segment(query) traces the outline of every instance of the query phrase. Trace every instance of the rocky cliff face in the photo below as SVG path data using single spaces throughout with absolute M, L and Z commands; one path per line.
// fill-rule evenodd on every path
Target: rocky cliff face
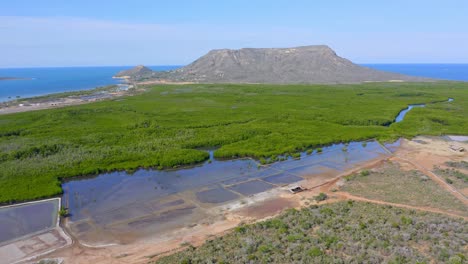
M 151 78 L 172 81 L 211 83 L 278 83 L 282 84 L 293 83 L 357 83 L 369 81 L 422 81 L 427 79 L 375 70 L 357 65 L 348 60 L 338 56 L 329 46 L 308 46 L 292 48 L 247 48 L 236 50 L 224 49 L 211 51 L 190 64 L 177 70 L 161 73 L 153 73 Z

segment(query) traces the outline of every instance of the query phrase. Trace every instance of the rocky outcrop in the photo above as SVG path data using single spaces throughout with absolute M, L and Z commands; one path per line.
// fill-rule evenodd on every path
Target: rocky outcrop
M 117 78 L 128 78 L 137 79 L 139 78 L 151 76 L 153 73 L 154 72 L 150 69 L 142 65 L 139 65 L 131 69 L 118 72 L 114 77 Z
M 304 83 L 357 83 L 377 81 L 427 81 L 428 79 L 375 70 L 355 64 L 350 61 L 339 56 L 328 46 L 319 45 L 317 46 L 307 46 L 291 48 L 245 48 L 237 50 L 223 49 L 211 51 L 190 64 L 177 70 L 165 72 L 155 72 L 151 73 L 151 79 L 178 82 L 223 83 L 276 83 L 281 84 Z

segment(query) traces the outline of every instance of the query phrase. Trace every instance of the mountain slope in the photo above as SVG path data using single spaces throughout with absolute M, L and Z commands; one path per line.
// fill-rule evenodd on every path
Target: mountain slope
M 320 45 L 318 46 L 307 46 L 291 48 L 247 48 L 236 50 L 224 49 L 211 51 L 190 64 L 179 69 L 167 72 L 153 72 L 152 79 L 181 82 L 220 83 L 344 83 L 358 83 L 370 81 L 423 81 L 428 79 L 387 72 L 380 71 L 357 65 L 348 60 L 338 56 L 329 46 Z
M 139 65 L 131 69 L 118 72 L 114 77 L 119 78 L 136 78 L 146 76 L 151 76 L 153 73 L 154 72 L 150 69 L 142 65 Z

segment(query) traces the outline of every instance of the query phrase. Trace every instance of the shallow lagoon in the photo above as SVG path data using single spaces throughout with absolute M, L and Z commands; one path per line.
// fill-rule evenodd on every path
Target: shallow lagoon
M 223 161 L 213 159 L 199 166 L 174 170 L 162 170 L 141 169 L 131 174 L 124 171 L 120 172 L 105 173 L 93 178 L 73 180 L 63 184 L 64 194 L 64 205 L 69 208 L 72 214 L 71 219 L 75 221 L 88 217 L 97 213 L 117 208 L 127 204 L 159 198 L 190 190 L 195 190 L 210 187 L 230 187 L 229 189 L 238 189 L 237 185 L 244 183 L 242 186 L 247 187 L 245 183 L 258 178 L 264 183 L 281 185 L 300 181 L 310 176 L 321 173 L 326 170 L 342 171 L 351 168 L 358 163 L 365 162 L 386 153 L 376 141 L 363 143 L 353 142 L 348 145 L 338 144 L 324 148 L 322 153 L 315 152 L 309 156 L 303 152 L 300 159 L 292 159 L 263 166 L 251 159 L 243 159 Z M 259 185 L 257 182 L 252 185 Z
M 63 205 L 71 211 L 70 223 L 71 229 L 79 238 L 84 240 L 105 242 L 116 241 L 115 237 L 132 232 L 132 237 L 157 232 L 163 232 L 174 228 L 186 226 L 193 222 L 212 217 L 207 209 L 221 205 L 282 186 L 318 177 L 322 180 L 329 180 L 347 170 L 374 159 L 388 154 L 376 141 L 354 142 L 347 144 L 338 144 L 323 148 L 322 153 L 302 154 L 300 159 L 290 159 L 263 166 L 253 159 L 223 160 L 211 160 L 195 167 L 164 171 L 140 169 L 134 173 L 120 172 L 105 173 L 93 178 L 74 180 L 64 183 Z M 99 234 L 99 238 L 94 238 L 90 234 Z

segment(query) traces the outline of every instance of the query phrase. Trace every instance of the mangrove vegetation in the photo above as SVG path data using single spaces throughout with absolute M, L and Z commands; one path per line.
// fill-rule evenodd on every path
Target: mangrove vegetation
M 466 134 L 468 130 L 468 84 L 451 82 L 434 83 L 373 83 L 350 85 L 236 85 L 214 84 L 162 85 L 147 88 L 146 93 L 117 99 L 69 107 L 4 115 L 0 115 L 0 202 L 7 203 L 53 196 L 61 193 L 61 181 L 66 178 L 85 175 L 91 175 L 114 170 L 133 170 L 141 167 L 168 168 L 198 163 L 208 159 L 208 153 L 200 149 L 217 147 L 215 158 L 249 157 L 269 159 L 323 146 L 333 143 L 375 139 L 386 141 L 418 135 Z M 404 122 L 394 123 L 395 116 L 410 104 L 427 103 L 426 107 L 412 109 L 406 116 Z M 454 98 L 454 102 L 447 102 L 447 98 Z

